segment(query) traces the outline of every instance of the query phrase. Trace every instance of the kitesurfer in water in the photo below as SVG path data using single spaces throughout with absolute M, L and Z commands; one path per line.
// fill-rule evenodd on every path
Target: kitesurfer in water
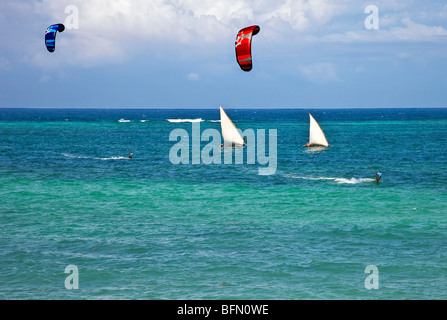
M 379 182 L 382 176 L 382 173 L 380 169 L 376 174 L 375 182 Z
M 128 158 L 128 159 L 132 159 L 133 154 L 134 153 L 130 152 Z

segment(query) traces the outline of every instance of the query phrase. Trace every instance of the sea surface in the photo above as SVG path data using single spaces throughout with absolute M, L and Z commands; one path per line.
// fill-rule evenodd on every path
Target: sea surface
M 220 130 L 218 107 L 209 110 L 25 109 L 0 109 L 0 299 L 286 299 L 447 299 L 447 109 L 285 109 L 281 110 L 225 109 L 239 129 L 265 129 L 267 154 L 270 144 L 267 134 L 276 130 L 277 171 L 270 175 L 260 175 L 261 162 L 233 164 L 172 164 L 169 154 L 179 140 L 170 141 L 169 136 L 174 129 L 183 129 L 192 145 L 192 127 L 199 124 L 201 134 L 207 129 Z M 324 129 L 330 148 L 313 150 L 301 146 L 308 141 L 309 111 Z M 379 169 L 384 176 L 378 184 L 372 180 Z M 204 139 L 201 150 L 210 142 Z M 377 268 L 370 273 L 368 265 Z M 134 158 L 126 159 L 131 151 Z

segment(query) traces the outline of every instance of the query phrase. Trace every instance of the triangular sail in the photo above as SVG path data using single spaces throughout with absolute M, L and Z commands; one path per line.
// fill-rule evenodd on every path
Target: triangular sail
M 323 131 L 317 122 L 309 112 L 310 119 L 309 140 L 309 145 L 312 146 L 321 146 L 328 147 L 329 145 Z
M 220 112 L 221 124 L 222 134 L 224 141 L 225 144 L 231 144 L 244 145 L 244 140 L 231 120 L 227 115 L 221 106 L 220 107 Z

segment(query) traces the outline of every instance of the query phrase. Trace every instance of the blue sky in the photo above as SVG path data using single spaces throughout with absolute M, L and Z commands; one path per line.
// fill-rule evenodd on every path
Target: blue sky
M 88 0 L 1 0 L 0 5 L 0 35 L 3 40 L 0 44 L 0 107 L 129 108 L 215 108 L 221 105 L 225 108 L 339 108 L 362 107 L 447 107 L 447 2 L 440 1 L 274 0 Z M 234 44 L 237 32 L 244 27 L 259 24 L 261 31 L 252 38 L 253 68 L 251 72 L 243 72 L 236 63 Z M 64 23 L 68 29 L 57 35 L 55 53 L 48 53 L 44 45 L 44 32 L 53 23 Z M 365 21 L 371 13 L 364 10 L 369 4 L 378 8 L 378 29 L 366 29 Z

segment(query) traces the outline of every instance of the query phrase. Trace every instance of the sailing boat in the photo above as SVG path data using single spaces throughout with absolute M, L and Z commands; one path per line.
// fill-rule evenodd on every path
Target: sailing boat
M 221 145 L 223 146 L 241 147 L 245 146 L 245 141 L 242 137 L 235 125 L 227 115 L 221 106 L 220 107 L 220 111 L 221 125 L 222 135 L 224 140 L 224 144 Z
M 309 142 L 305 145 L 302 147 L 328 147 L 329 145 L 323 131 L 317 122 L 309 112 L 310 121 L 309 134 Z

